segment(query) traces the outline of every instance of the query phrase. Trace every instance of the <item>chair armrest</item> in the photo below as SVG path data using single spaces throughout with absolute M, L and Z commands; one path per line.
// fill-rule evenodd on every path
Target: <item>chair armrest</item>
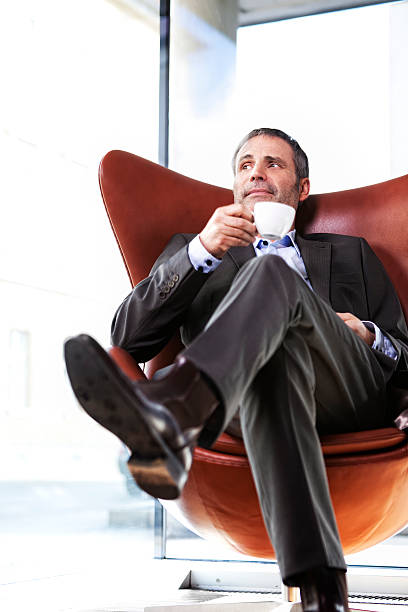
M 108 352 L 110 356 L 119 368 L 132 380 L 144 380 L 147 378 L 137 362 L 133 359 L 129 353 L 120 347 L 115 346 L 109 348 Z

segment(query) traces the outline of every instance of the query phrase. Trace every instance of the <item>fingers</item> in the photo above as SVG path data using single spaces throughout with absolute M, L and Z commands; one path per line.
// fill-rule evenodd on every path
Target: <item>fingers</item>
M 247 246 L 254 241 L 256 234 L 256 230 L 251 210 L 241 205 L 233 204 L 217 208 L 203 230 L 200 234 L 201 241 L 207 250 L 216 257 L 221 258 L 230 247 L 235 246 Z
M 247 246 L 252 243 L 253 238 L 246 233 L 231 227 L 225 226 L 222 228 L 215 227 L 211 228 L 206 227 L 200 234 L 200 240 L 209 253 L 218 258 L 221 259 L 231 246 Z
M 342 319 L 344 323 L 364 341 L 367 345 L 371 346 L 375 338 L 375 334 L 374 334 L 369 330 L 367 328 L 358 317 L 350 313 L 339 313 L 335 313 Z
M 241 229 L 251 234 L 253 234 L 256 230 L 252 211 L 243 205 L 233 204 L 227 206 L 221 207 L 215 210 L 209 222 L 223 224 Z
M 248 240 L 252 242 L 254 241 L 256 234 L 256 228 L 254 223 L 245 218 L 226 215 L 221 217 L 220 223 L 224 225 L 224 230 L 226 234 Z
M 218 208 L 216 212 L 219 211 L 224 213 L 228 216 L 237 217 L 243 218 L 252 223 L 254 218 L 253 213 L 250 208 L 241 204 L 231 204 Z
M 357 328 L 361 325 L 362 325 L 361 321 L 356 317 L 350 313 L 341 313 L 337 312 L 336 314 L 341 318 L 344 323 L 350 327 L 355 330 Z
M 360 321 L 359 319 L 352 314 L 347 312 L 348 313 L 342 313 L 338 312 L 336 313 L 344 322 L 353 320 Z

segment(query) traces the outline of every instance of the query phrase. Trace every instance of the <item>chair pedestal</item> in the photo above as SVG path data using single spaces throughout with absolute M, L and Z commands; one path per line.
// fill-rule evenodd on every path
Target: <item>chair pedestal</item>
M 299 602 L 300 600 L 300 591 L 298 587 L 294 587 L 288 586 L 282 583 L 282 598 L 284 602 Z

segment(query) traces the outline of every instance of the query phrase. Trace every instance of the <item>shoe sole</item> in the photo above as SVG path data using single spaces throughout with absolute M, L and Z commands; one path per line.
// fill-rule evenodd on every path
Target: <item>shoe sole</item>
M 128 463 L 129 469 L 140 488 L 155 498 L 174 499 L 179 496 L 187 478 L 187 473 L 177 456 L 177 452 L 173 451 L 155 428 L 149 423 L 144 414 L 149 404 L 145 397 L 141 398 L 125 376 L 98 343 L 89 336 L 81 335 L 65 341 L 64 352 L 68 375 L 75 395 L 81 406 L 89 416 L 120 439 L 133 453 Z M 152 456 L 140 457 L 140 449 L 147 449 Z

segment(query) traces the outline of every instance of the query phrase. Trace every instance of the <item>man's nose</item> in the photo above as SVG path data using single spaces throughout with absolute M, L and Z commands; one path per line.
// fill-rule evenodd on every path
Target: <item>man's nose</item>
M 265 172 L 263 166 L 259 165 L 260 164 L 255 164 L 253 167 L 250 179 L 252 182 L 255 181 L 259 181 L 266 180 L 266 177 Z

